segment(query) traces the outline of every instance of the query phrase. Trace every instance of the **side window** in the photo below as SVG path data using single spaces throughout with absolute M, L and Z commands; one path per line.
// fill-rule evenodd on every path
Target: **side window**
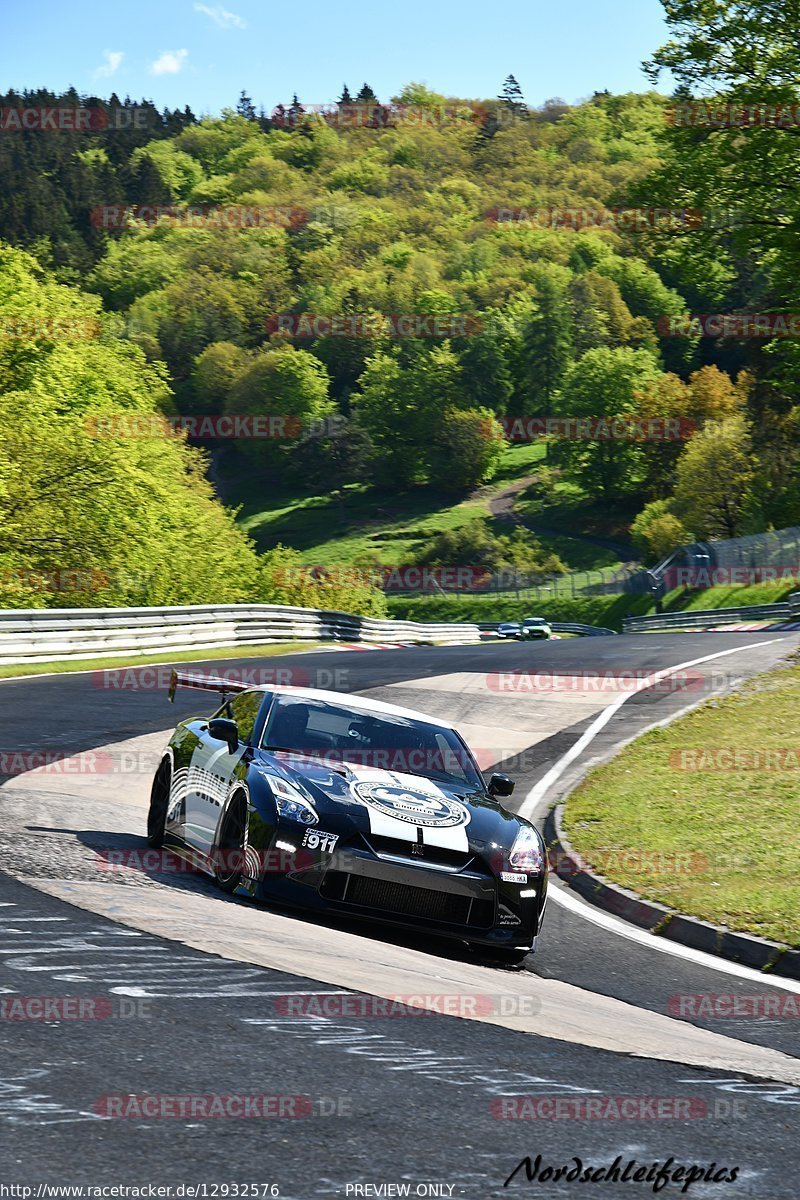
M 245 743 L 251 743 L 253 733 L 261 705 L 265 695 L 263 691 L 249 691 L 232 696 L 227 705 L 231 716 L 237 723 L 241 741 Z

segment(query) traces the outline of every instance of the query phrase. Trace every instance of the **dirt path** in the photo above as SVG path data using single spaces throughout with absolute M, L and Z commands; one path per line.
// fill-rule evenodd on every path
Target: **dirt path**
M 488 508 L 492 517 L 513 522 L 541 535 L 567 537 L 605 549 L 618 555 L 621 561 L 626 562 L 638 561 L 640 556 L 630 543 L 571 531 L 567 533 L 563 530 L 524 517 L 515 510 L 515 503 L 519 495 L 539 477 L 536 473 L 519 479 L 489 500 Z

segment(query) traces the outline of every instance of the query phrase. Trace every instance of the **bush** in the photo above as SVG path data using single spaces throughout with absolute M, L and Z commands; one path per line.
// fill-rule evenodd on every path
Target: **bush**
M 631 541 L 642 553 L 647 564 L 655 564 L 676 549 L 693 541 L 693 535 L 670 509 L 670 502 L 662 499 L 654 501 L 646 506 L 637 516 L 631 525 Z
M 384 617 L 388 616 L 385 596 L 369 572 L 343 567 L 333 568 L 328 572 L 321 572 L 320 568 L 312 568 L 303 563 L 300 553 L 292 549 L 280 545 L 260 556 L 257 589 L 257 601 L 261 603 L 281 604 L 308 608 L 334 610 L 363 616 Z
M 558 556 L 553 554 L 545 555 L 540 544 L 533 534 L 521 527 L 516 529 L 509 535 L 495 535 L 486 520 L 475 519 L 454 530 L 446 530 L 437 534 L 417 552 L 415 563 L 419 565 L 444 566 L 481 566 L 493 571 L 505 569 L 516 569 L 530 576 L 540 575 L 542 579 L 566 570 Z

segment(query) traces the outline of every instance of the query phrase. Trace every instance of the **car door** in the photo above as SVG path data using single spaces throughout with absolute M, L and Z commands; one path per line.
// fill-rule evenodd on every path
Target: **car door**
M 239 745 L 232 754 L 225 743 L 210 737 L 207 722 L 196 722 L 190 727 L 194 743 L 183 780 L 175 779 L 183 798 L 182 812 L 176 815 L 181 824 L 180 835 L 188 845 L 206 855 L 211 851 L 222 811 L 235 779 L 245 779 L 250 755 L 249 750 L 265 696 L 263 691 L 248 690 L 231 697 L 215 715 L 235 719 L 239 730 Z M 179 796 L 173 796 L 173 812 Z

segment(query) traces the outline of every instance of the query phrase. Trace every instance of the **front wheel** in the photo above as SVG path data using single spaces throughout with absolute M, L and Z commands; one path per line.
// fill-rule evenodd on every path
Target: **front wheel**
M 247 799 L 243 792 L 237 792 L 230 801 L 223 817 L 217 845 L 213 853 L 214 878 L 220 888 L 229 893 L 234 893 L 243 879 L 247 838 Z
M 159 765 L 152 784 L 147 823 L 147 840 L 149 845 L 154 848 L 161 848 L 164 842 L 166 818 L 168 809 L 171 781 L 171 763 L 169 758 L 165 758 Z

